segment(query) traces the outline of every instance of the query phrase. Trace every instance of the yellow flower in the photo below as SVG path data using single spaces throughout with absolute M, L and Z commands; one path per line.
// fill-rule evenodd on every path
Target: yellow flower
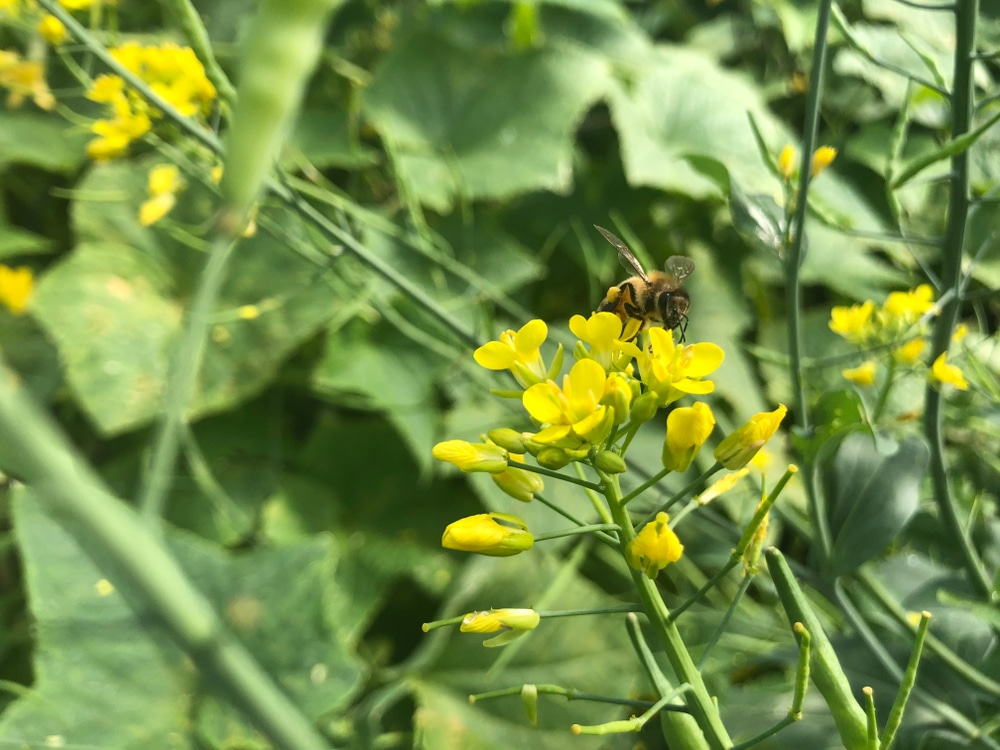
M 641 571 L 649 578 L 654 579 L 659 571 L 667 565 L 680 559 L 684 548 L 674 531 L 668 526 L 669 516 L 663 512 L 659 512 L 653 522 L 646 524 L 626 548 L 627 563 L 633 568 Z
M 527 529 L 527 524 L 521 519 L 512 515 L 497 513 L 470 516 L 454 522 L 446 527 L 442 537 L 443 548 L 499 557 L 511 556 L 532 548 L 534 540 L 533 536 Z
M 795 164 L 797 155 L 793 146 L 789 144 L 783 148 L 778 157 L 777 164 L 779 173 L 785 182 L 789 182 L 795 174 Z
M 532 417 L 545 427 L 531 439 L 538 443 L 566 447 L 577 447 L 582 443 L 599 444 L 609 433 L 613 425 L 614 409 L 600 403 L 605 391 L 607 377 L 603 368 L 593 359 L 584 359 L 575 363 L 568 375 L 564 376 L 562 389 L 550 380 L 532 386 L 525 391 L 522 397 L 523 405 Z
M 511 466 L 499 473 L 492 473 L 491 477 L 496 485 L 507 494 L 516 499 L 523 502 L 530 502 L 536 494 L 544 491 L 544 484 L 542 479 L 538 474 Z M 525 461 L 524 456 L 512 453 L 508 455 L 510 460 L 520 463 Z
M 741 468 L 752 459 L 764 444 L 773 436 L 787 412 L 787 408 L 782 404 L 774 412 L 760 413 L 752 417 L 749 421 L 722 440 L 715 450 L 715 458 L 726 468 L 731 470 Z
M 503 608 L 469 613 L 464 617 L 460 627 L 460 632 L 475 633 L 486 633 L 501 632 L 500 635 L 482 642 L 485 647 L 496 647 L 505 645 L 536 628 L 540 621 L 540 615 L 532 609 L 510 608 Z
M 968 333 L 968 326 L 964 323 L 959 323 L 955 328 L 952 334 L 952 342 L 956 343 L 960 342 L 965 338 Z
M 86 151 L 91 158 L 98 161 L 110 159 L 120 155 L 125 152 L 131 142 L 139 138 L 151 129 L 152 125 L 150 118 L 145 112 L 128 110 L 112 120 L 97 120 L 90 128 L 98 137 L 87 144 Z
M 635 382 L 620 372 L 614 372 L 606 379 L 604 394 L 600 402 L 613 408 L 614 413 L 613 424 L 620 425 L 627 421 L 629 416 L 631 403 L 634 395 L 632 385 Z
M 741 479 L 750 473 L 750 468 L 744 467 L 737 471 L 727 474 L 712 484 L 696 498 L 696 502 L 704 506 L 722 494 L 729 491 L 734 488 Z
M 925 346 L 925 341 L 922 337 L 910 341 L 893 351 L 893 355 L 896 361 L 902 364 L 912 364 L 918 360 Z
M 543 320 L 535 319 L 527 323 L 516 332 L 509 330 L 502 333 L 497 341 L 491 341 L 475 350 L 474 360 L 483 367 L 492 370 L 510 370 L 517 381 L 525 388 L 545 380 L 547 376 L 546 368 L 539 349 L 547 336 L 547 327 Z
M 652 327 L 648 332 L 650 348 L 638 357 L 639 368 L 643 381 L 650 390 L 656 393 L 660 406 L 667 405 L 687 394 L 703 395 L 714 391 L 714 383 L 703 378 L 717 369 L 724 358 L 724 352 L 716 344 L 704 342 L 685 346 L 674 343 L 672 331 Z
M 30 96 L 39 109 L 50 110 L 55 107 L 55 100 L 45 80 L 45 68 L 41 61 L 23 60 L 17 52 L 6 50 L 0 50 L 0 87 L 8 89 L 7 105 L 12 108 L 18 108 Z
M 56 45 L 60 44 L 65 40 L 67 33 L 66 28 L 59 19 L 52 15 L 46 14 L 38 24 L 37 29 L 41 36 L 52 45 Z
M 16 270 L 0 263 L 0 304 L 4 305 L 13 315 L 18 316 L 22 315 L 26 312 L 33 288 L 34 282 L 33 273 L 29 267 L 20 267 Z
M 70 11 L 83 10 L 89 8 L 94 4 L 95 0 L 59 0 L 60 5 Z M 116 4 L 118 0 L 101 0 L 105 4 Z
M 874 384 L 877 370 L 877 364 L 874 360 L 869 360 L 857 367 L 845 369 L 841 371 L 841 375 L 846 379 L 859 386 L 870 386 Z
M 874 311 L 874 303 L 866 300 L 862 305 L 842 306 L 835 306 L 831 311 L 830 329 L 855 344 L 859 344 L 865 341 L 872 331 L 872 315 Z
M 622 321 L 616 314 L 609 312 L 598 312 L 585 319 L 582 315 L 573 315 L 569 322 L 570 331 L 579 339 L 589 345 L 588 356 L 598 362 L 605 371 L 611 370 L 613 364 L 621 368 L 639 354 L 639 349 L 633 342 L 620 340 L 624 334 Z
M 969 385 L 960 369 L 956 366 L 947 363 L 947 353 L 945 351 L 937 357 L 932 365 L 930 376 L 933 381 L 944 384 L 948 384 L 960 390 L 968 390 Z
M 124 88 L 124 81 L 119 75 L 101 74 L 94 81 L 86 96 L 90 100 L 99 103 L 110 103 L 118 101 L 125 97 Z
M 893 292 L 889 294 L 882 308 L 883 313 L 889 317 L 901 319 L 905 324 L 911 324 L 915 322 L 925 313 L 933 308 L 934 304 L 932 287 L 928 284 L 923 284 L 907 292 Z
M 174 206 L 176 202 L 176 193 L 183 184 L 177 166 L 168 164 L 155 166 L 149 173 L 148 186 L 150 198 L 141 204 L 139 212 L 139 223 L 143 226 L 149 226 L 163 218 Z
M 837 150 L 830 146 L 821 146 L 814 151 L 811 164 L 811 173 L 812 177 L 816 177 L 832 163 L 837 154 Z
M 673 471 L 685 471 L 690 465 L 699 449 L 711 434 L 715 425 L 715 419 L 709 407 L 704 402 L 697 402 L 691 407 L 682 407 L 675 409 L 668 415 L 666 423 L 666 437 L 662 457 L 664 467 Z
M 456 466 L 464 472 L 480 472 L 499 473 L 507 469 L 508 463 L 508 452 L 501 447 L 491 444 L 475 444 L 461 440 L 451 440 L 438 443 L 432 448 L 432 454 L 436 459 L 450 463 Z

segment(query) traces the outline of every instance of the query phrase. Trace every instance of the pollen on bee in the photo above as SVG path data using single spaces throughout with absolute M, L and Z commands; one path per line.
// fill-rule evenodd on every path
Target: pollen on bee
M 608 289 L 606 296 L 606 302 L 611 303 L 617 302 L 620 297 L 622 293 L 620 286 L 613 286 Z

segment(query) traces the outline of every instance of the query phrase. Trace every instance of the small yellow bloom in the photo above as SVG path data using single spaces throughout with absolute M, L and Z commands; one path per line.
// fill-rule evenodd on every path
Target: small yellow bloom
M 94 4 L 95 0 L 59 0 L 60 5 L 70 11 L 83 10 L 89 8 Z M 106 4 L 116 4 L 116 0 L 111 0 L 111 3 L 107 0 L 101 0 Z
M 893 292 L 889 294 L 882 308 L 885 315 L 901 319 L 909 325 L 914 322 L 934 307 L 933 288 L 928 284 L 923 284 L 907 292 Z
M 582 442 L 594 444 L 603 440 L 611 431 L 614 414 L 613 409 L 600 403 L 605 391 L 607 376 L 599 363 L 591 359 L 584 359 L 575 363 L 564 379 L 561 388 L 551 381 L 536 384 L 527 389 L 522 396 L 522 403 L 531 416 L 545 427 L 532 438 L 537 443 L 567 447 L 576 447 Z
M 724 358 L 724 350 L 712 343 L 704 342 L 685 346 L 674 343 L 672 331 L 659 328 L 650 328 L 648 334 L 650 347 L 637 358 L 642 379 L 649 389 L 657 394 L 660 407 L 681 399 L 685 394 L 702 395 L 710 393 L 714 390 L 714 382 L 702 378 L 718 369 Z
M 470 633 L 488 633 L 501 632 L 501 635 L 483 642 L 484 646 L 491 647 L 503 646 L 537 627 L 540 621 L 540 615 L 532 609 L 510 608 L 504 608 L 469 613 L 463 620 L 460 626 L 460 631 Z
M 35 60 L 23 60 L 17 52 L 0 49 L 0 87 L 8 90 L 7 105 L 12 108 L 20 107 L 29 96 L 39 108 L 45 110 L 53 109 L 56 102 L 45 79 L 45 68 L 42 62 Z
M 713 431 L 716 422 L 710 408 L 704 402 L 697 402 L 691 407 L 681 407 L 673 410 L 668 416 L 666 422 L 666 438 L 662 454 L 664 468 L 679 472 L 684 471 L 689 467 L 698 451 Z
M 475 350 L 474 358 L 477 363 L 490 370 L 510 370 L 518 382 L 525 388 L 545 380 L 547 376 L 546 368 L 539 349 L 547 336 L 547 327 L 543 320 L 535 319 L 527 323 L 516 332 L 509 330 L 502 333 L 497 341 L 491 341 Z
M 721 441 L 714 453 L 716 459 L 726 468 L 732 470 L 741 468 L 752 459 L 760 449 L 776 432 L 788 409 L 783 404 L 772 412 L 760 413 L 754 416 L 746 423 Z
M 178 168 L 173 164 L 157 165 L 150 171 L 148 179 L 148 189 L 150 197 L 140 206 L 139 217 L 139 223 L 143 226 L 149 226 L 163 218 L 176 205 L 176 193 L 183 185 Z
M 464 472 L 480 472 L 499 473 L 508 468 L 508 452 L 499 446 L 488 444 L 475 444 L 461 440 L 450 440 L 436 444 L 432 450 L 432 454 L 436 459 L 450 463 L 456 466 Z
M 142 203 L 139 208 L 138 221 L 141 226 L 150 226 L 157 222 L 169 213 L 176 204 L 176 196 L 172 194 L 162 194 L 153 196 Z
M 814 151 L 811 164 L 811 173 L 812 177 L 816 177 L 832 163 L 837 154 L 837 150 L 829 146 L 822 146 Z
M 238 315 L 243 320 L 253 320 L 259 317 L 261 313 L 260 309 L 257 305 L 250 304 L 244 305 L 238 308 Z
M 639 355 L 639 349 L 633 342 L 621 340 L 624 334 L 622 321 L 616 314 L 609 312 L 598 312 L 585 319 L 582 315 L 573 315 L 569 322 L 570 331 L 579 339 L 589 345 L 588 356 L 597 361 L 606 372 L 611 369 L 613 364 L 624 364 Z
M 968 326 L 964 323 L 959 323 L 955 328 L 952 334 L 952 342 L 956 343 L 960 342 L 965 338 L 968 333 Z
M 919 358 L 925 347 L 925 341 L 922 337 L 910 341 L 893 351 L 893 355 L 896 361 L 902 364 L 910 365 L 916 362 Z
M 94 81 L 86 96 L 90 100 L 99 103 L 111 103 L 117 101 L 124 96 L 124 81 L 119 75 L 105 74 L 101 74 Z
M 744 467 L 737 471 L 727 474 L 712 484 L 695 499 L 701 505 L 706 505 L 720 495 L 733 489 L 739 481 L 750 473 L 750 468 Z
M 542 479 L 538 474 L 511 466 L 499 473 L 492 473 L 491 477 L 496 485 L 507 494 L 516 499 L 523 502 L 530 502 L 536 495 L 544 490 L 544 484 Z M 509 459 L 522 464 L 525 460 L 522 455 L 510 453 Z
M 968 390 L 969 386 L 962 372 L 957 366 L 947 363 L 947 353 L 944 352 L 936 358 L 932 366 L 930 375 L 933 381 L 950 385 L 959 390 Z
M 59 19 L 52 15 L 46 14 L 39 23 L 37 29 L 41 36 L 48 42 L 53 45 L 59 45 L 64 41 L 67 35 L 66 28 Z
M 874 303 L 866 300 L 863 304 L 850 306 L 835 306 L 831 311 L 830 329 L 853 343 L 862 343 L 868 336 L 872 329 L 871 325 L 874 308 Z
M 863 386 L 870 386 L 874 384 L 877 370 L 877 364 L 874 360 L 869 360 L 857 367 L 845 369 L 840 372 L 843 377 L 856 385 Z
M 633 568 L 641 571 L 650 579 L 655 578 L 660 570 L 669 564 L 680 559 L 684 548 L 676 534 L 668 525 L 669 517 L 665 512 L 659 512 L 653 522 L 646 524 L 628 545 L 626 551 L 627 563 Z
M 26 311 L 33 291 L 34 279 L 31 269 L 27 267 L 20 267 L 16 270 L 0 263 L 0 303 L 8 309 L 15 316 L 23 315 Z
M 789 182 L 794 176 L 797 156 L 796 151 L 792 145 L 788 144 L 783 148 L 778 157 L 777 164 L 779 173 L 785 182 Z
M 458 520 L 446 527 L 442 537 L 442 544 L 444 548 L 498 557 L 513 556 L 533 547 L 534 537 L 527 529 L 527 524 L 516 516 L 498 513 L 475 515 Z

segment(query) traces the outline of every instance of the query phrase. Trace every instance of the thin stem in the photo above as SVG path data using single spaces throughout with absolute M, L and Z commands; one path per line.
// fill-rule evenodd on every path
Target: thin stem
M 557 695 L 565 698 L 569 701 L 582 700 L 646 709 L 655 704 L 650 701 L 638 700 L 596 695 L 553 684 L 536 684 L 534 686 L 539 694 Z M 520 696 L 523 687 L 519 685 L 514 687 L 504 688 L 476 694 L 470 696 L 470 703 L 477 703 L 481 701 L 503 697 Z M 685 706 L 667 706 L 662 710 L 671 710 L 688 712 Z
M 646 615 L 659 636 L 668 659 L 678 679 L 690 685 L 691 689 L 689 705 L 705 739 L 713 750 L 723 750 L 732 744 L 715 703 L 708 691 L 700 674 L 675 624 L 670 622 L 668 610 L 654 582 L 641 572 L 630 568 L 630 572 L 644 607 Z M 613 518 L 621 526 L 620 543 L 621 553 L 625 556 L 628 544 L 635 538 L 635 530 L 622 502 L 622 496 L 617 476 L 601 474 L 601 478 L 605 486 L 605 493 Z
M 668 622 L 673 622 L 712 588 L 735 567 L 739 564 L 739 558 L 734 556 L 691 596 L 680 605 L 672 610 L 668 617 Z
M 526 463 L 517 463 L 514 468 L 547 476 L 581 486 L 596 492 L 601 492 L 603 489 L 601 485 L 540 466 Z
M 619 527 L 615 524 L 592 524 L 536 535 L 534 538 L 535 543 L 548 540 L 567 537 L 576 535 L 592 533 L 596 531 L 606 531 L 610 530 L 617 531 Z
M 712 466 L 670 498 L 670 499 L 654 510 L 644 518 L 640 526 L 650 522 L 654 519 L 659 512 L 665 512 L 675 504 L 704 485 L 708 478 L 722 468 L 720 463 L 715 462 Z M 628 496 L 631 500 L 631 498 L 634 492 Z
M 907 702 L 916 682 L 917 669 L 926 637 L 931 614 L 925 610 L 921 615 L 920 625 L 918 627 L 912 652 L 900 687 L 885 726 L 880 746 L 884 750 L 888 750 L 902 721 L 903 715 Z
M 672 470 L 665 468 L 655 474 L 629 493 L 623 497 L 622 501 L 623 505 L 627 505 L 632 500 L 656 484 L 666 476 Z
M 947 221 L 942 249 L 943 266 L 941 275 L 943 290 L 953 290 L 953 296 L 942 308 L 936 320 L 932 336 L 928 364 L 947 351 L 958 315 L 962 280 L 961 269 L 965 231 L 969 209 L 969 155 L 966 149 L 951 158 L 952 178 Z M 930 449 L 930 473 L 934 497 L 946 531 L 960 551 L 969 583 L 980 598 L 989 599 L 992 584 L 965 530 L 949 485 L 945 461 L 941 390 L 929 382 L 925 392 L 924 426 Z M 956 42 L 954 64 L 954 89 L 951 97 L 952 113 L 952 140 L 970 131 L 974 104 L 971 55 L 975 48 L 976 24 L 979 11 L 979 0 L 964 0 L 956 5 Z
M 584 615 L 610 614 L 636 612 L 641 612 L 642 608 L 640 604 L 631 603 L 631 604 L 618 605 L 599 608 L 593 608 L 566 610 L 548 611 L 536 610 L 541 618 L 549 618 L 572 617 Z
M 702 670 L 706 662 L 712 651 L 719 641 L 724 633 L 742 598 L 748 589 L 753 579 L 752 575 L 746 575 L 742 580 L 723 618 L 708 642 L 702 654 L 697 663 L 698 670 Z
M 873 411 L 872 418 L 872 423 L 877 423 L 881 417 L 887 404 L 896 371 L 896 364 L 895 359 L 890 359 L 885 381 L 879 392 L 878 398 Z
M 578 526 L 584 526 L 585 523 L 566 511 L 556 504 L 540 495 L 536 494 L 534 499 L 557 513 Z M 603 532 L 599 532 L 593 535 L 600 541 L 618 550 L 618 541 L 613 537 Z

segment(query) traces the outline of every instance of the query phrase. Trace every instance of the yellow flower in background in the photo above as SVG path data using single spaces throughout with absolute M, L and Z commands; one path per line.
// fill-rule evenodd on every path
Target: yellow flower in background
M 834 160 L 837 154 L 837 150 L 833 147 L 829 146 L 821 146 L 814 151 L 811 163 L 811 173 L 812 177 L 816 177 L 824 171 Z
M 779 173 L 785 182 L 789 182 L 795 174 L 797 155 L 795 148 L 789 144 L 783 148 L 778 157 L 777 161 L 777 165 Z
M 959 323 L 955 328 L 952 334 L 952 342 L 956 343 L 960 342 L 965 338 L 968 333 L 968 326 L 964 323 Z
M 673 471 L 681 472 L 686 470 L 701 447 L 714 430 L 715 418 L 707 404 L 697 401 L 693 406 L 674 409 L 668 416 L 666 422 L 666 438 L 662 454 L 662 459 L 664 467 Z
M 573 448 L 581 443 L 597 444 L 608 435 L 612 427 L 614 414 L 613 409 L 600 403 L 605 391 L 607 376 L 600 364 L 590 358 L 575 362 L 569 374 L 564 376 L 562 388 L 551 381 L 536 384 L 527 389 L 522 396 L 523 405 L 532 417 L 545 427 L 532 438 L 537 443 Z
M 588 356 L 598 362 L 608 372 L 615 365 L 623 365 L 640 354 L 638 347 L 630 341 L 623 341 L 622 338 L 625 333 L 621 319 L 616 314 L 609 312 L 598 312 L 585 319 L 582 315 L 573 315 L 569 322 L 569 328 L 576 337 L 589 346 Z
M 746 466 L 736 471 L 727 474 L 712 484 L 703 492 L 694 499 L 699 505 L 706 505 L 720 495 L 733 489 L 739 481 L 750 473 L 750 469 Z
M 7 106 L 14 108 L 19 108 L 28 97 L 42 110 L 52 110 L 56 102 L 45 79 L 45 68 L 43 63 L 39 61 L 22 59 L 18 52 L 10 50 L 0 50 L 0 88 L 8 89 Z
M 0 263 L 0 303 L 9 310 L 12 315 L 19 316 L 26 312 L 34 286 L 34 278 L 31 269 L 27 267 L 20 267 L 16 270 Z
M 862 343 L 868 338 L 872 331 L 872 318 L 874 311 L 874 303 L 869 300 L 859 305 L 845 306 L 835 306 L 831 311 L 831 319 L 828 327 L 835 333 L 856 344 Z
M 759 413 L 720 442 L 714 453 L 716 460 L 726 468 L 731 470 L 740 468 L 750 461 L 775 433 L 787 412 L 787 408 L 782 404 L 774 412 Z
M 432 450 L 432 454 L 436 459 L 453 464 L 464 472 L 477 472 L 500 473 L 508 468 L 508 452 L 499 446 L 491 444 L 475 444 L 461 440 L 450 440 L 437 443 Z
M 42 18 L 37 27 L 39 34 L 48 42 L 53 45 L 61 44 L 65 39 L 67 35 L 66 28 L 59 19 L 52 15 L 47 14 Z
M 893 292 L 889 294 L 882 308 L 883 314 L 891 317 L 900 319 L 906 324 L 911 324 L 915 322 L 925 313 L 934 307 L 933 290 L 929 284 L 923 284 L 907 292 Z
M 68 10 L 72 11 L 88 9 L 94 4 L 96 0 L 59 0 L 59 4 Z M 102 3 L 106 5 L 113 5 L 117 4 L 117 0 L 101 0 Z
M 672 331 L 661 328 L 652 328 L 648 330 L 649 350 L 640 353 L 638 360 L 642 380 L 650 390 L 656 393 L 661 407 L 677 400 L 687 394 L 703 395 L 714 391 L 714 382 L 702 378 L 718 369 L 724 358 L 724 351 L 715 344 L 704 342 L 686 346 L 674 343 Z
M 474 359 L 482 367 L 492 370 L 510 370 L 517 381 L 525 388 L 543 381 L 547 378 L 546 367 L 541 355 L 540 348 L 546 339 L 548 331 L 544 321 L 536 319 L 528 322 L 516 332 L 509 330 L 502 333 L 497 341 L 491 341 L 475 350 Z
M 874 384 L 877 370 L 877 364 L 874 360 L 869 360 L 857 367 L 845 369 L 840 372 L 843 377 L 856 385 L 863 386 L 870 386 Z
M 893 350 L 893 356 L 895 360 L 901 364 L 911 365 L 919 359 L 925 347 L 925 340 L 921 337 L 908 342 L 902 346 Z
M 529 549 L 533 546 L 534 538 L 527 528 L 527 524 L 521 519 L 513 515 L 497 513 L 475 515 L 458 520 L 446 527 L 442 537 L 442 544 L 444 548 L 498 557 L 512 556 Z
M 167 164 L 154 167 L 149 173 L 148 186 L 149 198 L 141 204 L 139 212 L 139 223 L 143 226 L 149 226 L 157 222 L 170 212 L 176 203 L 176 193 L 183 185 L 179 170 L 175 165 Z
M 659 512 L 654 521 L 645 525 L 627 546 L 626 553 L 628 564 L 633 568 L 641 571 L 650 579 L 655 578 L 660 570 L 669 564 L 680 559 L 684 548 L 676 534 L 668 525 L 669 517 L 665 512 Z
M 961 370 L 957 366 L 947 363 L 947 353 L 944 352 L 936 358 L 932 366 L 930 376 L 933 381 L 944 384 L 950 385 L 959 390 L 968 390 L 969 386 Z
M 217 96 L 216 90 L 208 79 L 200 62 L 191 49 L 168 42 L 158 46 L 143 46 L 136 42 L 128 42 L 110 50 L 111 55 L 126 68 L 140 78 L 158 95 L 186 117 L 202 117 L 209 112 Z M 131 142 L 141 137 L 152 128 L 153 120 L 162 118 L 162 113 L 151 107 L 118 76 L 101 74 L 94 82 L 86 96 L 93 101 L 108 105 L 108 116 L 94 122 L 90 129 L 98 136 L 87 145 L 87 155 L 96 160 L 105 160 L 119 156 L 126 151 Z

